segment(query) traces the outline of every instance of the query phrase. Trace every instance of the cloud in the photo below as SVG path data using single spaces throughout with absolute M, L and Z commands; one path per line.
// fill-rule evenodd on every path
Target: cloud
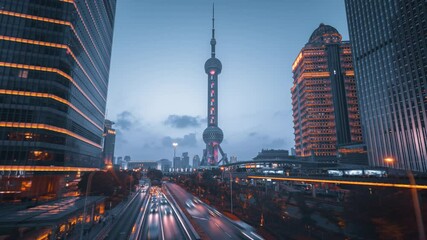
M 182 128 L 195 127 L 199 127 L 203 121 L 207 121 L 205 119 L 201 119 L 199 116 L 195 117 L 190 116 L 186 115 L 178 116 L 180 115 L 169 115 L 167 119 L 164 122 L 165 125 L 168 125 L 175 128 Z
M 269 145 L 270 147 L 275 148 L 283 148 L 285 144 L 285 140 L 280 138 L 275 138 L 277 139 L 273 139 L 271 143 Z
M 250 137 L 254 137 L 259 134 L 255 132 L 251 132 L 247 135 Z
M 185 135 L 181 138 L 172 138 L 169 136 L 163 137 L 161 141 L 163 146 L 166 147 L 171 147 L 173 142 L 177 142 L 178 144 L 178 146 L 185 147 L 197 147 L 197 142 L 196 135 L 195 133 L 191 133 L 186 135 Z
M 264 134 L 261 134 L 257 132 L 251 132 L 247 135 L 249 136 L 247 137 L 254 138 L 258 141 L 262 141 L 264 142 L 268 140 L 269 138 L 269 136 Z
M 117 119 L 114 126 L 119 129 L 122 130 L 129 130 L 135 126 L 138 122 L 138 121 L 134 115 L 131 112 L 127 111 L 123 111 L 123 112 L 118 114 L 117 117 Z

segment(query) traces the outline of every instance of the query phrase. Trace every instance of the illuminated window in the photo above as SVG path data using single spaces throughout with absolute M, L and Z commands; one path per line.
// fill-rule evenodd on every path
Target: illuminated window
M 23 191 L 29 191 L 27 190 L 31 189 L 32 183 L 32 181 L 22 181 L 21 184 L 21 186 L 20 190 Z
M 28 70 L 20 70 L 18 76 L 18 77 L 27 79 L 28 77 Z
M 52 160 L 52 154 L 46 151 L 34 150 L 35 151 L 30 151 L 29 154 L 28 159 L 31 160 L 39 161 L 42 160 Z

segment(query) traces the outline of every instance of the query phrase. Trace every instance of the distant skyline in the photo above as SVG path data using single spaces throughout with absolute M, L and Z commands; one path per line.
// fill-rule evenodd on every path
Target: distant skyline
M 159 1 L 140 1 L 132 0 L 118 2 L 115 27 L 107 107 L 107 118 L 116 122 L 117 133 L 115 156 L 130 155 L 134 161 L 147 160 L 172 159 L 173 153 L 172 142 L 178 141 L 177 156 L 188 151 L 191 157 L 197 153 L 200 157 L 205 146 L 201 137 L 206 124 L 206 95 L 207 81 L 203 66 L 206 60 L 210 57 L 211 15 L 212 1 L 187 0 L 178 2 L 169 0 Z M 216 46 L 216 54 L 223 64 L 223 69 L 219 79 L 219 125 L 224 131 L 223 149 L 230 156 L 235 155 L 240 160 L 250 160 L 262 149 L 289 149 L 294 146 L 291 98 L 292 75 L 291 66 L 300 50 L 307 42 L 313 31 L 322 23 L 335 27 L 345 39 L 349 41 L 344 2 L 339 0 L 311 1 L 270 1 L 266 2 L 242 0 L 231 1 L 217 0 L 215 4 Z

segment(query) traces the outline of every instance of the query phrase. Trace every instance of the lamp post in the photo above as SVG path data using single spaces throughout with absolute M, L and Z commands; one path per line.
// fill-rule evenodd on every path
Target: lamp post
M 391 165 L 393 168 L 394 158 L 390 157 L 386 157 L 384 160 L 385 163 L 386 161 L 387 166 L 390 168 Z
M 231 210 L 231 214 L 233 214 L 233 196 L 232 194 L 233 192 L 232 188 L 233 190 L 232 186 L 233 184 L 231 172 L 229 167 L 230 184 L 230 195 L 231 193 L 230 198 Z
M 172 145 L 174 149 L 173 164 L 173 168 L 176 168 L 175 164 L 176 152 L 176 147 L 177 149 L 178 143 L 177 142 L 173 142 Z
M 414 209 L 415 213 L 418 230 L 419 239 L 422 240 L 426 240 L 425 232 L 423 222 L 421 211 L 418 194 L 416 187 L 412 187 L 410 190 L 411 192 Z M 411 170 L 407 170 L 406 173 L 408 177 L 411 187 L 416 185 L 415 180 L 413 174 Z M 387 157 L 383 160 L 388 164 L 394 165 L 393 164 L 395 160 L 391 157 Z
M 86 220 L 87 201 L 87 197 L 90 192 L 91 184 L 92 186 L 92 181 L 93 177 L 96 172 L 97 171 L 94 171 L 90 173 L 88 177 L 88 180 L 86 188 L 86 192 L 84 204 L 84 209 L 82 223 L 80 235 L 80 240 L 84 239 L 83 238 L 83 235 L 84 227 Z

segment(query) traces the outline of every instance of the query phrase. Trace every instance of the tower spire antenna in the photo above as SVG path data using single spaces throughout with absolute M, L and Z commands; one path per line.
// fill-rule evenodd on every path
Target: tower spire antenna
M 215 58 L 215 47 L 216 43 L 215 36 L 215 19 L 214 12 L 215 14 L 214 9 L 214 4 L 213 2 L 212 9 L 212 38 L 210 42 L 211 46 L 211 57 Z
M 215 15 L 214 8 L 214 4 L 213 2 L 212 13 L 212 29 L 214 29 L 214 19 L 215 21 L 214 13 Z

